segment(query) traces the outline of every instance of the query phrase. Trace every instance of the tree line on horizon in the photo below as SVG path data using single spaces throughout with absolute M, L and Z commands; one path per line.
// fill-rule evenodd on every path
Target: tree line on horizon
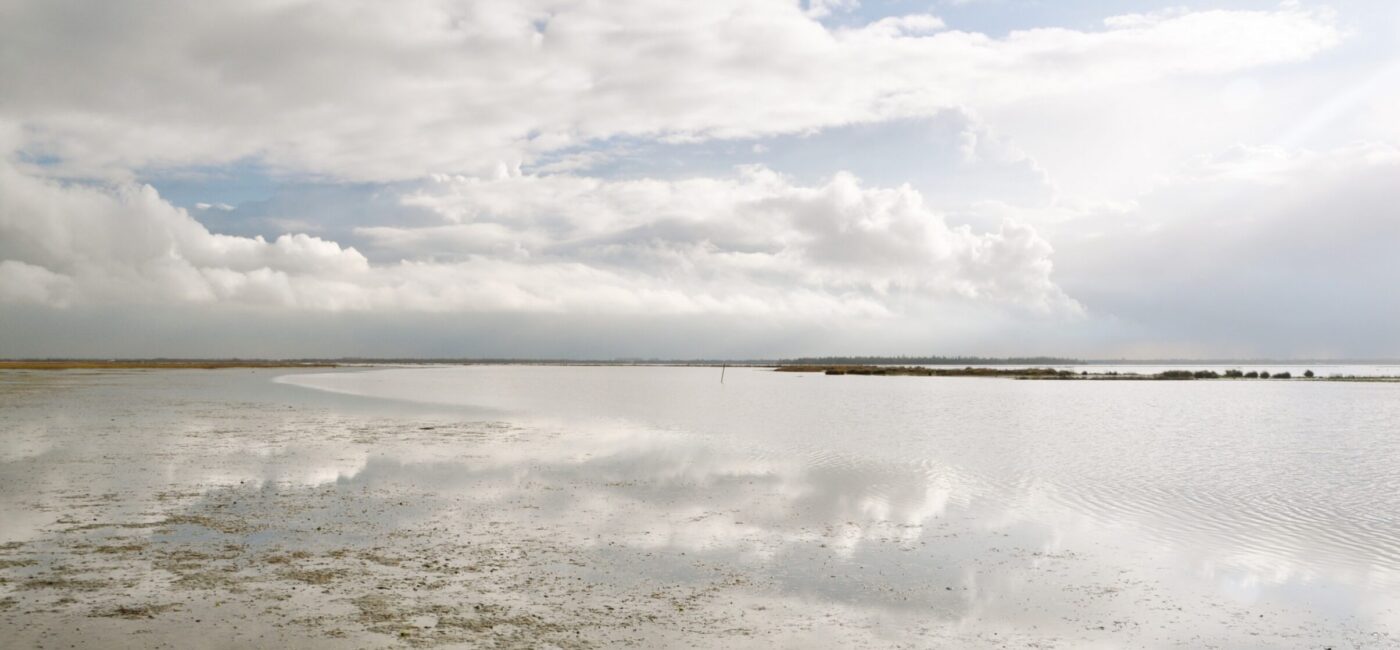
M 890 365 L 894 364 L 907 365 L 1076 365 L 1085 363 L 1078 359 L 1042 356 L 1030 357 L 989 357 L 967 356 L 830 356 L 826 357 L 802 357 L 778 360 L 781 365 Z

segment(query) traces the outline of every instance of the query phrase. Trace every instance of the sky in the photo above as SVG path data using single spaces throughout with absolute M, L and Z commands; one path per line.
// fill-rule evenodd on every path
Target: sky
M 1087 358 L 1400 358 L 1400 4 L 1386 0 L 1135 1 L 1083 0 L 501 0 L 241 0 L 234 2 L 0 0 L 0 357 L 310 357 L 763 358 L 835 354 L 1054 355 Z

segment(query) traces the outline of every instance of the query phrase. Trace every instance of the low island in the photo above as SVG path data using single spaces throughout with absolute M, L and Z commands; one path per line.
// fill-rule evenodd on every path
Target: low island
M 1049 367 L 995 368 L 969 366 L 960 368 L 912 366 L 854 365 L 833 364 L 819 365 L 779 365 L 775 371 L 786 372 L 822 373 L 828 375 L 908 376 L 943 377 L 994 377 L 1033 380 L 1224 380 L 1297 380 L 1375 382 L 1400 382 L 1400 377 L 1339 375 L 1320 377 L 1309 369 L 1296 376 L 1290 371 L 1283 372 L 1228 370 L 1170 370 L 1154 373 L 1124 372 L 1113 370 L 1095 371 L 1058 369 Z

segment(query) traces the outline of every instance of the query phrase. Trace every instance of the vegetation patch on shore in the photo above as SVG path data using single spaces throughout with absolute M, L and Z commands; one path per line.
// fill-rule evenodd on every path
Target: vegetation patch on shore
M 798 364 L 778 366 L 776 372 L 822 373 L 828 375 L 970 377 L 995 377 L 1019 379 L 1058 380 L 1161 380 L 1264 379 L 1281 380 L 1294 379 L 1295 375 L 1290 370 L 1281 372 L 1228 370 L 1169 370 L 1156 373 L 1141 373 L 1110 371 L 1096 372 L 1034 367 L 1009 369 L 1001 368 L 971 367 L 955 368 L 912 366 L 828 365 L 805 365 Z M 1297 379 L 1332 381 L 1378 382 L 1398 382 L 1400 377 L 1382 376 L 1371 377 L 1349 376 L 1318 377 L 1310 370 L 1305 370 Z

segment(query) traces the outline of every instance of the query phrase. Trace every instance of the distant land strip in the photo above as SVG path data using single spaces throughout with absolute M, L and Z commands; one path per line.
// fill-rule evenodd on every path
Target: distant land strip
M 834 356 L 830 357 L 804 357 L 780 360 L 778 365 L 817 366 L 914 365 L 955 365 L 959 366 L 976 365 L 1008 365 L 1041 366 L 1081 365 L 1089 362 L 1078 359 L 1046 356 L 1012 357 L 1003 358 L 974 356 Z
M 1400 360 L 1380 359 L 1216 359 L 1086 360 L 1046 356 L 1019 357 L 943 356 L 829 356 L 773 359 L 701 359 L 622 358 L 604 359 L 535 358 L 414 358 L 362 357 L 272 359 L 228 358 L 22 358 L 0 359 L 0 370 L 129 369 L 310 368 L 329 368 L 345 366 L 487 365 L 618 366 L 645 366 L 754 367 L 807 372 L 833 370 L 830 374 L 928 375 L 945 376 L 1024 376 L 1028 378 L 1052 378 L 1048 370 L 1054 369 L 1057 379 L 1074 373 L 1075 378 L 1106 376 L 1112 378 L 1149 378 L 1155 375 L 1096 370 L 1083 374 L 1062 370 L 1066 366 L 1102 366 L 1106 368 L 1122 365 L 1155 366 L 1245 366 L 1284 365 L 1298 368 L 1360 364 L 1400 366 Z M 1012 366 L 1017 368 L 988 368 L 984 366 Z M 1232 371 L 1218 369 L 1210 372 L 1225 373 Z
M 204 358 L 58 358 L 0 359 L 0 369 L 197 368 L 208 369 L 231 368 L 333 367 L 347 365 L 552 365 L 575 366 L 739 366 L 772 367 L 794 365 L 805 366 L 920 365 L 1076 365 L 1084 362 L 1071 359 L 1048 357 L 901 357 L 818 357 L 786 359 L 675 359 L 641 358 L 587 359 L 546 358 L 363 358 L 359 357 L 278 359 Z
M 117 369 L 206 369 L 251 368 L 335 367 L 336 363 L 320 361 L 246 360 L 133 359 L 127 360 L 91 360 L 66 359 L 62 360 L 0 360 L 0 369 L 17 370 Z
M 1330 358 L 1170 358 L 1148 359 L 1087 359 L 1047 356 L 988 357 L 981 356 L 827 356 L 823 357 L 801 357 L 772 361 L 775 365 L 838 366 L 963 366 L 1010 365 L 1030 367 L 1100 365 L 1166 366 L 1283 365 L 1400 365 L 1400 359 Z
M 1030 380 L 1122 380 L 1126 381 L 1181 380 L 1230 380 L 1234 379 L 1347 381 L 1358 382 L 1400 382 L 1400 376 L 1358 376 L 1354 375 L 1318 376 L 1309 369 L 1296 376 L 1290 370 L 1281 372 L 1228 370 L 1170 370 L 1154 373 L 1106 371 L 1074 371 L 1061 369 L 1032 367 L 1011 369 L 978 367 L 949 368 L 917 366 L 793 365 L 776 367 L 777 372 L 818 372 L 827 375 L 967 377 L 997 377 Z

